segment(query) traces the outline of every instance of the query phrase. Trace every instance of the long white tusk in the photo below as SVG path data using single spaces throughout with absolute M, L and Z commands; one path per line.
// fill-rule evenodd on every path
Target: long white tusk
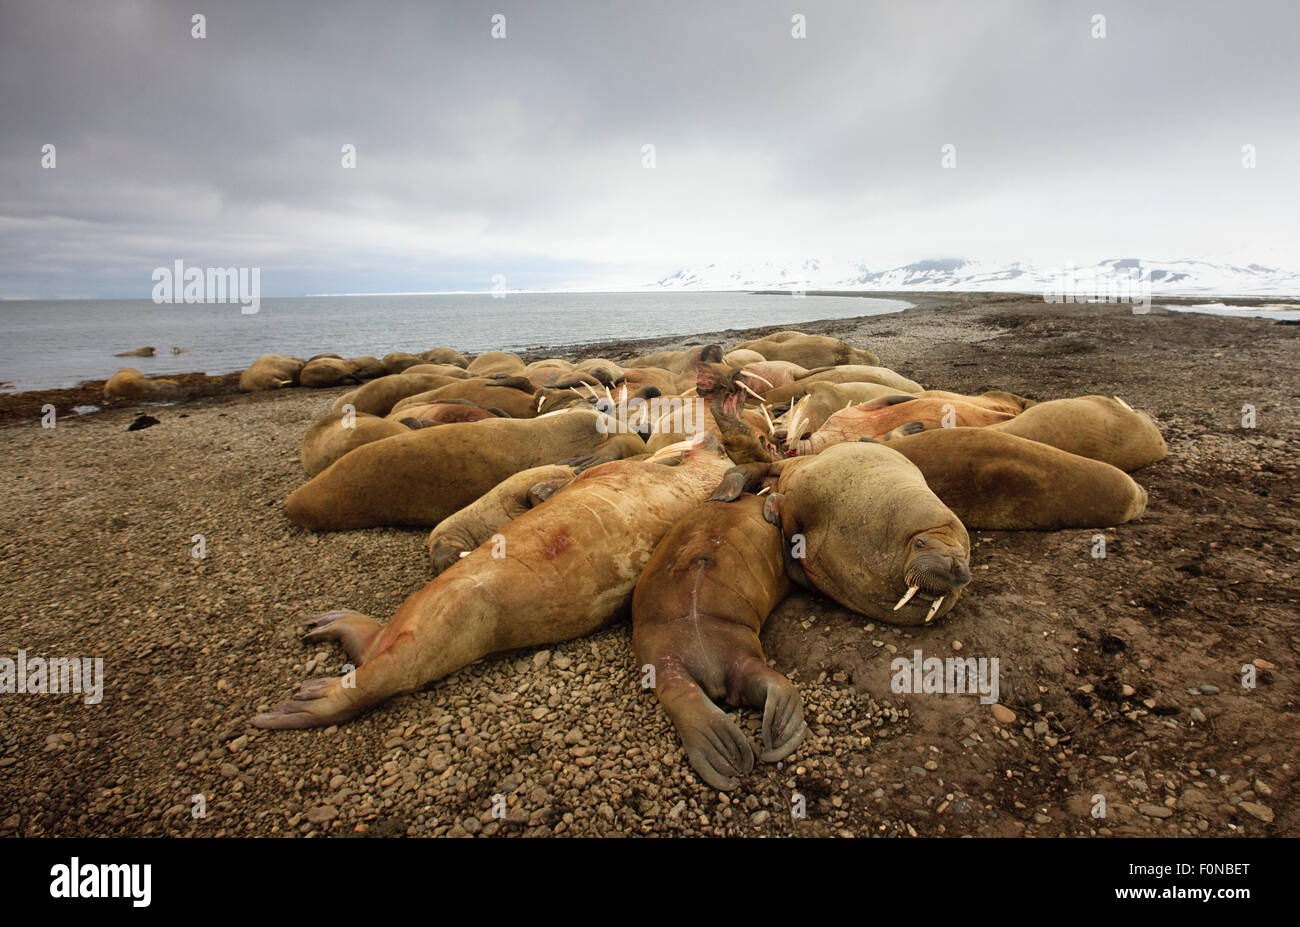
M 737 382 L 737 385 L 753 396 L 761 402 L 763 401 L 763 397 L 748 386 L 742 382 Z
M 544 402 L 545 398 L 544 396 L 538 398 L 537 411 L 541 412 L 540 411 Z
M 739 375 L 754 378 L 766 384 L 771 388 L 775 388 L 773 383 L 765 378 L 752 372 L 741 369 L 738 373 Z
M 1123 406 L 1126 410 L 1130 411 L 1134 411 L 1131 406 L 1127 403 L 1121 398 L 1116 395 L 1113 398 Z
M 458 553 L 458 557 L 462 559 L 470 555 L 471 551 L 463 551 Z
M 935 615 L 939 609 L 944 599 L 942 595 L 935 599 L 930 608 L 924 623 L 928 623 Z
M 910 585 L 908 590 L 900 599 L 894 607 L 893 611 L 898 611 L 907 604 L 914 595 L 918 592 L 920 587 L 917 585 Z

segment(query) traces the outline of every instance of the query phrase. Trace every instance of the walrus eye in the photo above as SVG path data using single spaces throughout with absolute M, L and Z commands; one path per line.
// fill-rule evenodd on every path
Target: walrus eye
M 926 539 L 917 537 L 914 542 L 914 548 L 917 550 L 921 550 L 925 549 L 926 545 Z

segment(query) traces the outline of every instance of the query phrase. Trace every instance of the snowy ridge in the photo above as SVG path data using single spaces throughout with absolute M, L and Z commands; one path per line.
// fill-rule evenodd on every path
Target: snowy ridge
M 1151 261 L 1132 258 L 1104 260 L 1088 267 L 1049 267 L 1019 263 L 999 264 L 959 259 L 930 259 L 890 268 L 871 268 L 862 261 L 828 261 L 812 258 L 788 263 L 762 262 L 731 265 L 714 264 L 685 268 L 656 281 L 646 289 L 685 291 L 724 290 L 910 290 L 1001 291 L 1037 294 L 1060 289 L 1063 280 L 1083 281 L 1128 278 L 1134 275 L 1155 294 L 1169 295 L 1300 296 L 1300 273 L 1252 264 L 1241 266 L 1191 260 Z

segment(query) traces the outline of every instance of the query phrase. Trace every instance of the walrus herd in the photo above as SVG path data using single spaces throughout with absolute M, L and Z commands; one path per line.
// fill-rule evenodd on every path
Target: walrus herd
M 306 641 L 338 640 L 356 668 L 344 676 L 307 680 L 290 700 L 252 719 L 259 728 L 302 728 L 347 722 L 392 696 L 420 689 L 488 655 L 572 639 L 630 614 L 637 665 L 677 730 L 696 774 L 715 789 L 734 789 L 753 768 L 755 750 L 718 702 L 763 711 L 761 761 L 788 757 L 807 736 L 798 689 L 765 661 L 759 635 L 767 617 L 795 584 L 815 591 L 872 620 L 925 626 L 956 608 L 971 578 L 969 530 L 1104 528 L 1139 518 L 1148 498 L 1128 473 L 1165 457 L 1166 445 L 1152 418 L 1116 398 L 1093 395 L 1040 402 L 994 388 L 975 396 L 930 389 L 884 366 L 874 352 L 831 338 L 786 330 L 724 350 L 719 344 L 653 354 L 622 364 L 607 359 L 525 361 L 512 353 L 490 352 L 470 359 L 448 348 L 374 357 L 260 357 L 240 378 L 244 390 L 353 385 L 305 435 L 301 459 L 309 479 L 285 500 L 284 513 L 293 523 L 315 532 L 394 526 L 426 527 L 432 581 L 411 595 L 386 624 L 346 609 L 309 619 Z

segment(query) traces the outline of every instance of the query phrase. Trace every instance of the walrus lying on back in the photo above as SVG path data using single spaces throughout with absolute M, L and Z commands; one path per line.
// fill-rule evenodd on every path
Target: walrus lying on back
M 774 762 L 788 756 L 807 735 L 799 692 L 788 679 L 767 665 L 758 634 L 770 613 L 790 589 L 782 562 L 784 541 L 780 530 L 763 519 L 764 499 L 747 494 L 735 503 L 705 502 L 687 513 L 659 543 L 635 587 L 632 606 L 633 644 L 637 666 L 653 666 L 655 692 L 677 730 L 694 770 L 712 787 L 729 791 L 753 768 L 754 753 L 744 733 L 715 702 L 724 697 L 731 706 L 746 705 L 763 710 L 761 761 Z
M 489 654 L 571 639 L 601 628 L 627 607 L 637 580 L 660 540 L 681 518 L 704 499 L 730 465 L 715 438 L 705 437 L 678 467 L 647 461 L 620 460 L 587 470 L 563 490 L 502 528 L 503 543 L 482 545 L 406 600 L 386 626 L 356 612 L 329 612 L 309 622 L 308 643 L 339 639 L 357 669 L 350 677 L 319 678 L 306 681 L 290 700 L 251 721 L 262 728 L 305 728 L 345 722 L 393 695 L 421 688 Z M 448 425 L 434 432 L 492 426 L 492 421 L 463 426 Z M 501 420 L 502 424 L 535 427 L 546 418 L 521 422 Z
M 288 497 L 283 508 L 288 519 L 314 532 L 388 526 L 434 527 L 444 518 L 479 498 L 507 477 L 518 471 L 595 452 L 595 460 L 613 460 L 645 452 L 644 442 L 634 434 L 609 436 L 611 418 L 590 409 L 577 408 L 534 419 L 495 418 L 476 422 L 450 424 L 373 441 L 352 450 Z
M 933 429 L 889 441 L 888 447 L 901 453 L 921 470 L 930 489 L 971 529 L 994 530 L 1097 528 L 1122 524 L 1143 515 L 1148 494 L 1123 471 L 1104 462 L 1072 454 L 1044 444 L 986 428 L 953 427 Z

